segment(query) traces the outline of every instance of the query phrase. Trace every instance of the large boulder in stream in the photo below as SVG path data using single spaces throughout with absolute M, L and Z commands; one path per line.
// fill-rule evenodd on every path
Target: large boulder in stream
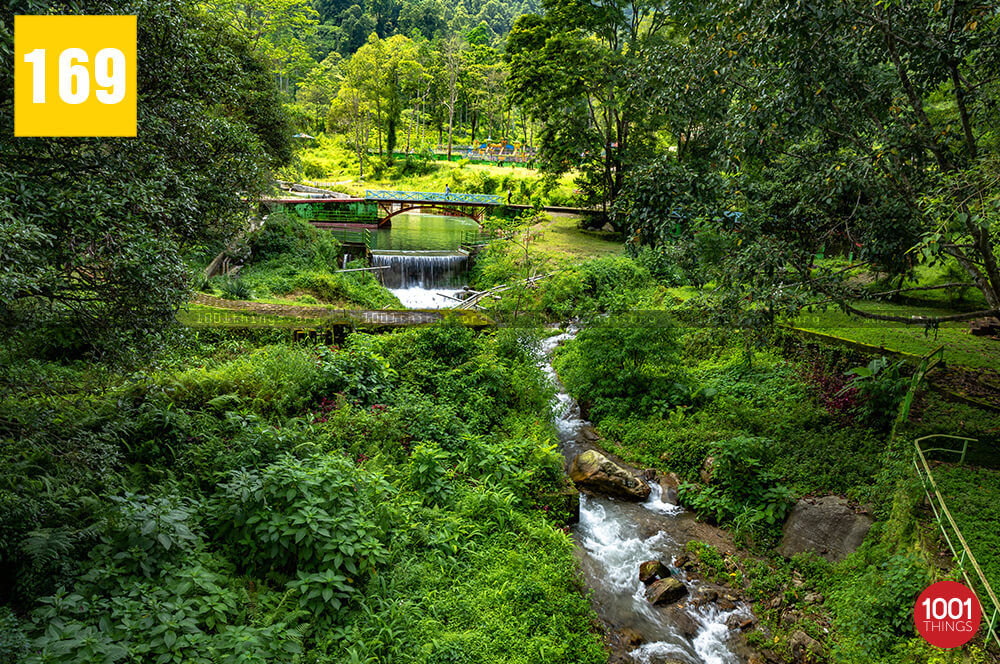
M 612 461 L 595 450 L 587 450 L 574 458 L 569 470 L 570 477 L 579 486 L 600 493 L 631 500 L 642 501 L 648 497 L 651 490 L 645 481 L 632 475 L 628 470 Z
M 869 515 L 856 512 L 845 499 L 837 496 L 826 496 L 817 498 L 804 498 L 797 502 L 783 527 L 783 536 L 779 549 L 780 554 L 788 557 L 807 551 L 815 553 L 836 564 L 859 547 L 873 522 Z
M 647 586 L 662 578 L 667 578 L 671 576 L 669 568 L 659 560 L 652 560 L 641 563 L 639 569 L 639 577 L 641 582 Z
M 646 597 L 653 605 L 672 604 L 687 595 L 688 591 L 685 585 L 675 578 L 671 577 L 658 580 L 648 587 L 646 591 Z

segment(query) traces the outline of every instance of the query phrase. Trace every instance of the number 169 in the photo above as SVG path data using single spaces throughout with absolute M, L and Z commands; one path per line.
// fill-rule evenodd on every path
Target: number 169
M 58 77 L 58 93 L 63 102 L 74 105 L 83 103 L 89 98 L 91 85 L 90 72 L 82 63 L 89 63 L 88 53 L 81 48 L 70 48 L 62 51 L 59 56 Z M 123 100 L 126 94 L 126 58 L 120 50 L 113 48 L 104 48 L 97 53 L 94 59 L 94 76 L 97 86 L 96 97 L 99 102 L 108 105 L 116 104 Z M 36 104 L 46 104 L 46 49 L 39 48 L 24 55 L 24 61 L 32 65 L 32 101 Z

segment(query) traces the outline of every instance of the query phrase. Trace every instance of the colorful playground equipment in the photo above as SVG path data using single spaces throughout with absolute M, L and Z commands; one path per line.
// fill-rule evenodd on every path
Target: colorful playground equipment
M 497 143 L 483 142 L 477 146 L 470 147 L 467 157 L 472 160 L 477 160 L 503 162 L 516 162 L 520 163 L 529 161 L 534 155 L 532 151 L 520 142 L 509 142 L 505 139 L 501 139 Z

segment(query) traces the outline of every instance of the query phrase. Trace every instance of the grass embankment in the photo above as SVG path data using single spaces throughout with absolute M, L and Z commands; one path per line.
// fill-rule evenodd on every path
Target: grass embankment
M 945 464 L 932 466 L 932 472 L 940 490 L 962 533 L 994 591 L 1000 591 L 1000 530 L 997 526 L 1000 516 L 998 509 L 1000 502 L 1000 470 Z M 970 566 L 970 575 L 975 576 Z
M 233 261 L 244 263 L 236 275 L 218 275 L 206 280 L 200 276 L 211 257 L 202 253 L 200 261 L 192 261 L 192 271 L 199 275 L 199 290 L 208 294 L 232 300 L 256 301 L 264 304 L 323 305 L 340 309 L 401 309 L 400 301 L 380 284 L 371 271 L 339 271 L 337 267 L 340 244 L 329 234 L 317 229 L 302 219 L 276 214 L 270 216 L 264 226 L 245 239 L 242 244 L 229 250 Z M 348 270 L 366 267 L 360 260 L 347 265 Z
M 573 175 L 566 175 L 559 178 L 545 177 L 535 170 L 513 165 L 475 164 L 464 160 L 449 162 L 424 159 L 417 155 L 401 159 L 397 157 L 390 166 L 385 157 L 371 156 L 366 159 L 364 180 L 360 179 L 356 153 L 343 146 L 343 138 L 320 136 L 316 144 L 298 153 L 303 166 L 303 178 L 313 181 L 333 182 L 335 190 L 361 197 L 366 189 L 444 192 L 446 184 L 455 193 L 477 193 L 501 195 L 506 202 L 507 190 L 512 190 L 512 204 L 575 205 Z
M 270 662 L 452 661 L 593 663 L 607 661 L 590 607 L 577 582 L 571 541 L 550 517 L 547 496 L 563 488 L 561 457 L 553 449 L 551 424 L 541 417 L 551 393 L 529 352 L 531 337 L 511 330 L 481 335 L 453 324 L 378 336 L 355 334 L 341 350 L 290 343 L 288 331 L 180 331 L 168 351 L 139 373 L 101 376 L 101 389 L 70 389 L 82 368 L 30 366 L 37 388 L 5 399 L 0 407 L 0 546 L 3 556 L 0 654 L 31 662 L 107 661 Z

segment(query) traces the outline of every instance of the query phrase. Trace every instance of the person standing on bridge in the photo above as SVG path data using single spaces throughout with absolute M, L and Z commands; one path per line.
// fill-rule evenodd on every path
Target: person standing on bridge
M 447 183 L 446 185 L 445 190 L 445 196 L 447 200 L 450 196 L 450 187 Z
M 512 194 L 512 189 L 509 188 L 507 192 L 507 204 L 509 205 L 511 204 Z

